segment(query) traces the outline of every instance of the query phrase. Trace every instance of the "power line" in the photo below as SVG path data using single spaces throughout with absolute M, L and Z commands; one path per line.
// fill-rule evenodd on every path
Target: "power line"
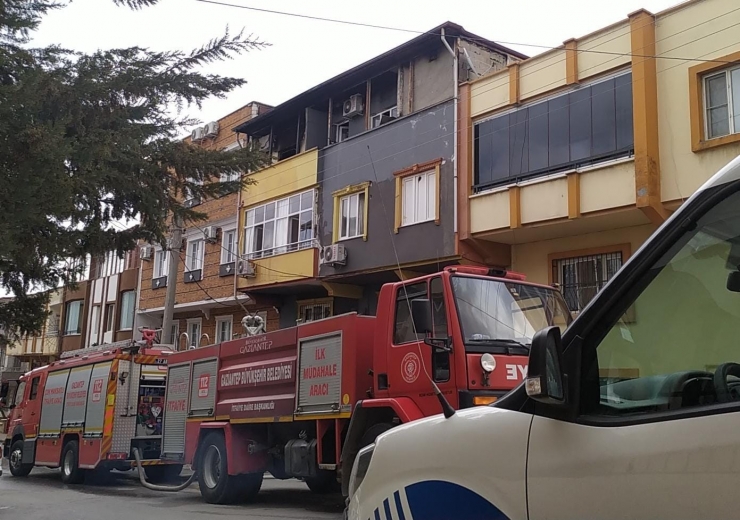
M 199 2 L 259 12 L 319 21 L 371 28 L 424 35 L 424 34 L 443 36 L 442 32 L 423 31 L 391 26 L 387 26 L 323 17 L 253 7 L 214 0 L 195 0 Z M 657 58 L 653 55 L 630 53 L 622 53 L 614 51 L 599 51 L 591 49 L 576 49 L 580 52 L 584 52 L 624 57 Z M 547 50 L 555 50 L 563 47 L 518 42 L 494 41 L 492 42 L 502 46 L 515 46 L 539 48 Z M 483 38 L 475 38 L 463 36 L 457 36 L 464 40 L 474 42 L 490 41 Z M 693 58 L 673 57 L 663 56 L 663 59 L 690 61 L 699 61 Z M 735 62 L 719 60 L 700 60 L 705 63 L 709 62 L 730 64 Z

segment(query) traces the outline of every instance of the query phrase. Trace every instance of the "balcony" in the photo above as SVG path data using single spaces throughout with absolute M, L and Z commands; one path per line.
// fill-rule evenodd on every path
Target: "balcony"
M 239 277 L 239 289 L 244 290 L 313 278 L 317 275 L 316 271 L 317 261 L 317 248 L 311 248 L 253 260 L 256 276 L 248 278 Z

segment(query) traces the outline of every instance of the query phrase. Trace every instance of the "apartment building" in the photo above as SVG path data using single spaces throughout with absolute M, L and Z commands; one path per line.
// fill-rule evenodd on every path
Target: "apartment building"
M 498 257 L 494 263 L 526 273 L 532 281 L 560 284 L 573 311 L 579 311 L 657 227 L 710 176 L 740 152 L 740 41 L 736 36 L 740 13 L 731 0 L 693 0 L 656 14 L 642 10 L 589 35 L 565 41 L 561 47 L 509 66 L 462 86 L 460 108 L 459 245 Z
M 235 333 L 241 332 L 240 323 L 245 314 L 259 314 L 266 322 L 268 330 L 278 328 L 278 313 L 271 305 L 258 305 L 246 295 L 235 290 L 235 276 L 237 257 L 237 205 L 240 194 L 236 192 L 211 200 L 187 199 L 184 203 L 209 216 L 206 221 L 186 224 L 179 263 L 173 328 L 166 339 L 184 348 L 186 343 L 194 347 L 220 341 L 230 340 Z M 143 247 L 139 256 L 143 259 L 141 267 L 137 316 L 137 326 L 161 327 L 163 316 L 166 288 L 171 281 L 167 278 L 169 270 L 169 254 L 160 244 L 152 247 Z M 195 145 L 207 148 L 229 150 L 241 145 L 233 128 L 267 112 L 271 107 L 261 103 L 253 102 L 200 129 L 195 141 L 187 139 Z M 224 177 L 224 181 L 235 180 Z
M 89 301 L 77 303 L 73 305 L 82 305 L 81 312 L 85 319 L 85 330 L 83 346 L 88 347 L 132 339 L 135 323 L 139 267 L 139 247 L 119 257 L 114 250 L 90 261 Z
M 455 239 L 457 212 L 455 196 L 456 119 L 458 84 L 506 67 L 509 63 L 526 57 L 447 22 L 412 40 L 304 92 L 269 111 L 235 128 L 248 142 L 257 144 L 270 156 L 272 165 L 250 175 L 258 183 L 244 188 L 239 205 L 239 253 L 237 288 L 256 302 L 279 309 L 279 326 L 286 327 L 350 311 L 373 314 L 377 304 L 377 292 L 382 284 L 433 271 L 460 260 Z
M 31 336 L 23 336 L 16 341 L 7 345 L 5 351 L 5 360 L 4 365 L 13 372 L 23 372 L 39 366 L 43 366 L 58 357 L 64 330 L 61 326 L 64 312 L 64 289 L 49 290 L 49 301 L 45 309 L 49 314 L 46 321 L 39 334 Z

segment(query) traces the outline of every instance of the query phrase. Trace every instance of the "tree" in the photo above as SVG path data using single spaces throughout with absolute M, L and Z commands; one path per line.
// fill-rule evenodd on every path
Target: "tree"
M 180 204 L 187 193 L 204 198 L 221 196 L 250 181 L 218 182 L 221 174 L 247 171 L 263 165 L 263 156 L 249 147 L 226 153 L 192 146 L 177 137 L 196 122 L 181 111 L 212 96 L 222 98 L 245 80 L 200 72 L 201 66 L 268 45 L 249 36 L 225 34 L 190 52 L 157 52 L 139 47 L 98 51 L 87 55 L 57 47 L 28 48 L 29 36 L 49 10 L 63 8 L 65 0 L 0 0 L 0 285 L 15 298 L 0 304 L 0 330 L 37 334 L 45 321 L 47 294 L 37 291 L 74 283 L 88 255 L 97 256 L 113 249 L 120 255 L 133 248 L 139 239 L 162 243 L 173 214 L 188 222 L 207 217 Z M 116 4 L 136 9 L 155 4 L 159 0 L 113 0 Z M 138 219 L 139 225 L 123 231 L 111 225 L 122 219 Z

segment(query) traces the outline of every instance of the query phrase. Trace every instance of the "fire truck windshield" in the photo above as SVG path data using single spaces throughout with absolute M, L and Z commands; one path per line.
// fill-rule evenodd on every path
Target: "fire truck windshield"
M 543 287 L 512 282 L 467 276 L 452 276 L 452 286 L 465 345 L 497 345 L 502 347 L 515 346 L 528 348 L 535 333 L 548 326 L 559 326 L 562 332 L 570 323 L 572 319 L 564 300 L 558 291 Z

